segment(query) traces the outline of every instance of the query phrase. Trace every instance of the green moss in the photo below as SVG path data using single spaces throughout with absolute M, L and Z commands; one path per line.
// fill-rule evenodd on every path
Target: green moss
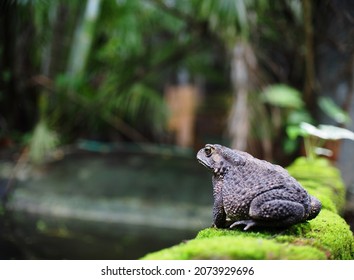
M 279 243 L 269 239 L 243 236 L 233 236 L 228 235 L 224 236 L 218 236 L 213 238 L 203 239 L 195 239 L 183 244 L 178 245 L 155 253 L 149 254 L 142 259 L 260 259 L 326 259 L 326 255 L 322 251 L 310 246 L 300 246 L 287 243 Z
M 345 200 L 345 190 L 338 170 L 325 160 L 309 161 L 301 157 L 288 168 L 289 172 L 313 195 L 321 200 L 323 208 L 316 218 L 307 222 L 301 223 L 284 230 L 274 229 L 270 230 L 256 229 L 246 232 L 240 229 L 233 230 L 209 228 L 200 231 L 194 239 L 160 251 L 146 255 L 143 259 L 354 259 L 354 239 L 348 225 L 338 214 L 342 211 Z
M 203 230 L 198 233 L 195 239 L 155 253 L 148 254 L 144 259 L 353 259 L 354 256 L 353 239 L 352 233 L 344 220 L 336 214 L 324 208 L 316 219 L 293 226 L 286 230 L 250 231 L 232 230 L 209 228 Z
M 354 257 L 353 250 L 353 235 L 347 223 L 337 214 L 325 209 L 324 208 L 316 218 L 308 222 L 299 224 L 291 227 L 287 230 L 285 235 L 275 237 L 277 241 L 281 242 L 285 239 L 288 243 L 291 239 L 292 244 L 305 244 L 313 246 L 326 253 L 328 259 L 351 259 Z

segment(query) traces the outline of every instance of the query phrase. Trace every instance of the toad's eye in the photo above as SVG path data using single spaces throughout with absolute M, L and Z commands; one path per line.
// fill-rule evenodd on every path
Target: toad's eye
M 210 157 L 212 153 L 212 147 L 208 146 L 207 145 L 204 149 L 204 151 L 207 157 Z

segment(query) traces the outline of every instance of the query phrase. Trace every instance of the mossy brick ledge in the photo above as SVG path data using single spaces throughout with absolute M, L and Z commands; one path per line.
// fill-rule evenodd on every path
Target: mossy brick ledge
M 318 260 L 333 259 L 354 259 L 354 239 L 348 225 L 340 215 L 343 210 L 345 202 L 345 189 L 339 171 L 324 159 L 308 160 L 304 158 L 298 158 L 288 169 L 289 173 L 293 176 L 307 189 L 309 193 L 319 198 L 322 203 L 322 209 L 320 213 L 315 219 L 296 225 L 284 230 L 268 230 L 256 229 L 245 232 L 241 229 L 232 230 L 209 228 L 200 231 L 194 239 L 160 251 L 148 254 L 141 259 L 153 259 L 157 260 L 170 259 L 184 260 L 193 259 L 314 259 Z

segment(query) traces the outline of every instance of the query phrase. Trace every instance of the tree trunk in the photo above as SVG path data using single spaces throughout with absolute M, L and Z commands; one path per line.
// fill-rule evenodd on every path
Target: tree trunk
M 251 73 L 256 67 L 256 58 L 252 49 L 247 43 L 240 41 L 236 43 L 232 52 L 231 69 L 231 78 L 233 89 L 234 99 L 229 119 L 228 127 L 228 131 L 231 138 L 231 147 L 240 150 L 247 150 L 247 142 L 249 131 L 249 122 L 248 99 L 248 95 L 253 83 L 251 77 Z

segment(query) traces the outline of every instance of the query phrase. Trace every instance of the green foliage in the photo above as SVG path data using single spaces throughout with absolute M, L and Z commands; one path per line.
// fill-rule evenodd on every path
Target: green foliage
M 29 150 L 29 157 L 34 163 L 39 164 L 43 162 L 48 153 L 54 149 L 58 145 L 59 141 L 57 134 L 53 131 L 49 129 L 46 123 L 42 119 L 36 126 L 30 141 Z
M 161 76 L 170 74 L 165 69 L 161 72 L 167 60 L 182 48 L 190 43 L 187 35 L 182 39 L 179 35 L 185 25 L 183 21 L 163 11 L 151 2 L 131 1 L 101 1 L 101 15 L 93 22 L 89 22 L 89 30 L 83 26 L 84 20 L 78 19 L 74 27 L 75 33 L 65 29 L 69 44 L 65 44 L 67 61 L 54 75 L 55 94 L 50 96 L 46 118 L 55 125 L 58 130 L 71 134 L 79 128 L 83 130 L 91 130 L 91 133 L 100 134 L 107 129 L 107 123 L 120 130 L 120 126 L 116 123 L 126 123 L 125 126 L 131 126 L 138 130 L 151 130 L 153 135 L 158 135 L 164 130 L 166 115 L 166 108 L 162 97 L 161 86 Z M 52 4 L 35 6 L 35 15 L 39 26 L 51 25 L 55 26 L 58 19 L 55 13 L 59 13 L 58 7 L 65 7 L 70 10 L 84 12 L 83 4 L 60 4 L 53 0 Z M 79 55 L 69 56 L 69 52 L 74 53 L 77 47 L 88 36 L 94 40 L 89 55 L 88 63 L 77 61 Z M 44 34 L 47 39 L 45 44 L 54 43 L 55 38 L 52 33 L 45 34 L 45 30 L 38 27 L 39 34 Z M 79 62 L 80 75 L 72 71 Z M 167 33 L 169 38 L 163 38 Z M 125 130 L 119 131 L 124 134 Z
M 96 110 L 102 110 L 101 114 L 108 118 L 116 115 L 140 131 L 145 126 L 156 135 L 161 134 L 164 130 L 167 112 L 162 93 L 162 81 L 167 82 L 181 69 L 186 69 L 192 77 L 200 75 L 216 81 L 221 74 L 213 69 L 214 58 L 210 48 L 206 48 L 198 28 L 190 30 L 186 21 L 193 12 L 191 4 L 180 0 L 170 7 L 159 1 L 133 1 L 109 2 L 102 2 L 102 13 L 96 29 L 96 39 L 87 72 L 92 76 L 97 76 L 101 78 L 94 91 L 86 89 L 87 101 L 95 104 Z
M 350 121 L 350 116 L 338 106 L 334 103 L 332 99 L 327 97 L 320 97 L 318 101 L 318 103 L 321 109 L 329 116 L 334 120 L 339 123 L 344 124 L 348 124 Z
M 15 6 L 13 18 L 25 18 L 31 26 L 33 43 L 28 58 L 33 73 L 28 73 L 34 80 L 39 92 L 46 91 L 47 105 L 44 111 L 38 106 L 25 114 L 34 116 L 29 126 L 34 126 L 38 121 L 36 117 L 43 118 L 49 126 L 59 132 L 62 142 L 71 141 L 79 137 L 109 140 L 112 134 L 115 139 L 123 136 L 132 140 L 142 139 L 156 141 L 163 138 L 167 112 L 163 97 L 164 86 L 176 80 L 177 73 L 183 70 L 189 73 L 190 81 L 200 80 L 207 81 L 205 88 L 209 91 L 224 92 L 229 91 L 230 51 L 239 39 L 251 46 L 257 58 L 257 69 L 248 74 L 258 80 L 254 91 L 263 84 L 278 83 L 267 88 L 261 94 L 251 93 L 250 111 L 253 116 L 253 136 L 258 141 L 263 141 L 263 146 L 282 146 L 288 154 L 295 153 L 299 143 L 295 136 L 301 122 L 312 122 L 311 116 L 306 110 L 300 93 L 284 83 L 300 85 L 303 80 L 303 29 L 301 1 L 295 1 L 235 0 L 217 1 L 213 0 L 169 1 L 153 0 L 143 1 L 137 0 L 101 1 L 97 18 L 85 21 L 85 9 L 90 1 L 35 1 L 23 0 L 19 1 L 7 1 L 7 5 Z M 348 116 L 329 99 L 320 99 L 319 106 L 335 120 L 342 123 L 348 121 Z M 28 96 L 35 97 L 23 107 L 32 108 L 38 96 L 34 94 L 17 94 L 12 100 L 6 92 L 13 92 L 10 86 L 0 92 L 0 98 L 3 103 L 10 101 L 15 103 L 18 96 L 27 100 Z M 14 84 L 15 71 L 6 67 L 1 71 L 0 80 L 5 84 Z M 16 46 L 30 36 L 22 34 L 14 25 L 9 33 L 15 38 L 8 47 Z M 18 84 L 28 84 L 26 75 Z M 284 130 L 288 130 L 290 137 L 284 137 Z M 11 51 L 0 48 L 0 54 Z M 142 133 L 146 137 L 133 137 Z M 11 115 L 14 120 L 21 119 Z M 221 109 L 226 112 L 226 106 Z
M 295 89 L 287 85 L 281 84 L 276 84 L 278 85 L 273 85 L 268 87 L 263 91 L 261 96 L 262 96 L 263 101 L 272 105 L 284 108 L 299 109 L 305 108 L 304 107 L 304 103 L 302 100 L 301 93 Z
M 44 222 L 46 221 L 44 221 L 40 219 L 40 220 L 37 221 L 36 225 L 37 231 L 41 232 L 45 232 L 48 228 L 47 224 Z
M 324 140 L 330 140 L 349 139 L 354 140 L 354 133 L 345 129 L 333 126 L 325 125 L 321 125 L 317 128 L 310 124 L 312 121 L 310 114 L 306 110 L 300 92 L 293 88 L 282 84 L 268 86 L 262 93 L 262 100 L 266 103 L 273 105 L 271 106 L 282 108 L 283 111 L 286 111 L 285 117 L 282 117 L 284 126 L 288 137 L 285 141 L 284 149 L 288 152 L 293 152 L 296 147 L 295 143 L 298 136 L 304 137 L 306 153 L 308 157 L 313 158 L 317 152 L 323 154 L 330 155 L 330 151 L 326 151 L 322 147 L 325 142 Z M 350 119 L 348 115 L 342 110 L 329 98 L 323 97 L 319 99 L 319 105 L 325 113 L 340 123 L 347 123 Z
M 298 141 L 292 136 L 298 132 L 300 123 L 305 122 L 312 122 L 311 116 L 306 109 L 300 92 L 294 88 L 284 84 L 275 84 L 265 88 L 260 94 L 262 102 L 271 105 L 271 113 L 272 129 L 274 130 L 273 135 L 275 138 L 285 130 L 288 137 L 284 137 L 283 142 L 283 149 L 288 154 L 294 153 L 298 147 Z
M 286 132 L 289 138 L 285 140 L 285 151 L 292 152 L 296 148 L 295 144 L 298 136 L 304 137 L 306 153 L 309 158 L 313 158 L 317 153 L 325 155 L 331 155 L 331 151 L 326 150 L 322 148 L 325 142 L 324 140 L 330 140 L 349 139 L 354 140 L 354 133 L 345 129 L 333 126 L 325 125 L 320 125 L 318 129 L 309 123 L 312 122 L 310 114 L 305 109 L 300 92 L 286 85 L 275 85 L 264 90 L 262 97 L 264 102 L 271 104 L 271 105 L 286 109 L 294 109 L 286 116 L 284 124 Z M 319 105 L 324 112 L 335 120 L 340 123 L 348 123 L 350 119 L 347 113 L 342 110 L 330 99 L 322 96 L 319 100 Z
M 263 0 L 241 0 L 237 1 L 229 0 L 220 1 L 206 0 L 202 1 L 196 0 L 191 1 L 193 9 L 199 19 L 208 22 L 210 30 L 216 34 L 225 43 L 227 47 L 232 48 L 236 40 L 240 38 L 248 40 L 252 36 L 251 32 L 256 30 L 260 19 L 264 17 L 271 7 L 267 1 Z
M 314 136 L 320 138 L 324 140 L 334 140 L 345 139 L 354 140 L 354 133 L 347 129 L 342 128 L 330 125 L 319 125 L 318 128 L 317 128 L 310 124 L 306 123 L 302 123 L 300 124 L 301 132 L 302 136 L 310 136 L 308 135 Z
M 318 128 L 306 122 L 302 122 L 299 126 L 291 126 L 287 128 L 287 133 L 291 139 L 295 139 L 299 136 L 303 136 L 305 143 L 306 155 L 311 159 L 315 157 L 317 152 L 317 154 L 320 153 L 331 156 L 331 151 L 322 148 L 326 140 L 338 140 L 345 139 L 354 140 L 354 134 L 352 131 L 342 128 L 330 125 L 319 125 Z
M 239 33 L 238 30 L 241 33 L 247 34 L 249 29 L 247 18 L 246 1 L 232 1 L 228 0 L 224 1 L 217 1 L 207 0 L 205 1 L 194 1 L 193 4 L 197 6 L 196 10 L 199 11 L 199 16 L 204 19 L 207 19 L 209 23 L 212 30 L 218 30 L 218 32 L 221 36 L 227 42 L 234 41 Z
M 113 115 L 115 111 L 121 116 L 122 116 L 137 127 L 139 127 L 138 123 L 146 125 L 152 124 L 152 127 L 155 132 L 162 132 L 164 128 L 167 114 L 167 110 L 159 92 L 142 83 L 136 83 L 128 90 L 118 95 L 105 107 L 106 113 L 111 112 Z

